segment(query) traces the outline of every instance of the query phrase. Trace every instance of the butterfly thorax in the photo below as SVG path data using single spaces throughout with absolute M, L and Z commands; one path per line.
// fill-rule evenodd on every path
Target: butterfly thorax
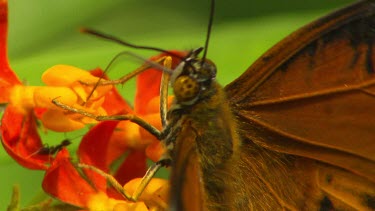
M 230 205 L 236 189 L 235 185 L 227 185 L 234 181 L 235 167 L 229 165 L 239 158 L 237 151 L 240 146 L 240 141 L 236 133 L 236 124 L 231 112 L 222 87 L 215 80 L 216 69 L 209 63 L 201 66 L 209 68 L 194 69 L 193 65 L 186 67 L 193 69 L 181 74 L 174 79 L 175 84 L 172 84 L 176 98 L 168 114 L 170 122 L 174 122 L 174 126 L 171 130 L 171 134 L 173 134 L 174 146 L 170 153 L 173 161 L 173 166 L 174 170 L 171 177 L 172 192 L 178 194 L 171 197 L 171 204 L 172 210 L 204 210 L 208 209 L 223 210 L 230 210 L 234 208 Z M 186 186 L 194 186 L 193 193 L 183 193 Z M 188 74 L 192 72 L 197 75 Z
M 178 189 L 184 189 L 181 187 L 173 187 L 177 184 L 194 185 L 198 193 L 194 197 L 201 197 L 202 202 L 197 204 L 204 204 L 198 209 L 213 208 L 217 206 L 228 211 L 227 202 L 232 195 L 234 186 L 228 185 L 228 181 L 233 181 L 231 170 L 235 169 L 230 165 L 236 157 L 236 152 L 240 144 L 237 136 L 235 132 L 235 125 L 227 104 L 222 94 L 221 96 L 222 89 L 215 83 L 210 91 L 217 93 L 195 104 L 188 109 L 183 110 L 178 125 L 180 127 L 172 154 L 172 159 L 174 164 L 174 168 L 179 168 L 178 175 L 172 175 L 172 188 L 176 188 L 178 193 Z M 184 203 L 179 197 L 184 197 L 182 192 L 182 196 L 177 196 L 177 203 Z M 177 182 L 178 179 L 182 179 L 186 182 Z M 189 201 L 194 204 L 194 200 Z M 194 168 L 193 172 L 190 168 Z

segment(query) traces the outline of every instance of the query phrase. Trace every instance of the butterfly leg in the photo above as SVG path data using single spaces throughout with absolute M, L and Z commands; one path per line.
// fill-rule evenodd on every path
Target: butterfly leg
M 84 169 L 88 169 L 97 173 L 106 179 L 112 187 L 116 189 L 122 196 L 128 200 L 133 201 L 131 195 L 127 193 L 126 192 L 121 184 L 111 175 L 94 166 L 82 163 L 78 163 L 76 166 L 79 168 Z
M 166 74 L 163 72 L 161 85 L 160 90 L 160 113 L 162 122 L 163 130 L 160 134 L 160 140 L 162 140 L 163 144 L 166 145 L 166 141 L 164 139 L 165 135 L 170 134 L 171 126 L 174 124 L 168 124 L 167 119 L 167 107 L 168 89 L 168 85 L 170 78 L 170 74 Z M 140 185 L 136 189 L 131 198 L 136 201 L 142 193 L 156 173 L 161 167 L 167 167 L 171 165 L 171 160 L 168 150 L 158 162 L 154 163 L 148 170 L 142 179 Z M 168 56 L 163 60 L 164 67 L 170 69 L 172 65 L 172 58 Z
M 171 161 L 170 159 L 166 158 L 167 159 L 162 159 L 152 165 L 148 170 L 142 179 L 140 184 L 139 185 L 136 189 L 132 196 L 132 200 L 136 201 L 143 192 L 151 180 L 157 172 L 161 167 L 166 167 L 170 165 Z
M 130 185 L 128 188 L 127 185 L 123 186 L 111 175 L 94 166 L 88 165 L 89 164 L 79 163 L 75 164 L 76 167 L 82 169 L 87 169 L 91 171 L 95 172 L 105 178 L 108 183 L 119 193 L 128 201 L 137 202 L 139 198 L 149 184 L 153 178 L 154 174 L 162 167 L 169 164 L 171 162 L 166 160 L 162 160 L 152 165 L 149 169 L 145 175 L 135 189 L 132 195 L 128 193 Z M 168 190 L 163 185 L 158 188 L 155 192 L 150 195 L 150 193 L 146 194 L 145 198 L 150 204 L 150 200 L 157 205 L 157 207 L 163 208 L 163 210 L 167 208 L 166 199 L 162 198 L 160 194 L 167 195 L 162 193 Z M 158 181 L 154 181 L 160 184 L 158 185 L 167 183 L 161 183 Z
M 93 114 L 82 109 L 78 109 L 74 107 L 59 102 L 56 98 L 51 101 L 55 104 L 55 105 L 67 111 L 81 114 L 81 115 L 89 117 L 98 121 L 115 120 L 121 121 L 122 120 L 128 120 L 137 124 L 155 136 L 156 136 L 159 140 L 161 136 L 161 132 L 156 128 L 141 118 L 133 114 L 118 115 L 106 116 L 102 116 Z
M 160 113 L 162 125 L 163 129 L 164 128 L 168 125 L 167 119 L 168 101 L 167 103 L 168 95 L 168 89 L 171 75 L 164 72 L 163 72 L 161 80 L 160 93 Z M 172 59 L 170 56 L 166 56 L 163 62 L 164 67 L 171 69 L 172 67 Z

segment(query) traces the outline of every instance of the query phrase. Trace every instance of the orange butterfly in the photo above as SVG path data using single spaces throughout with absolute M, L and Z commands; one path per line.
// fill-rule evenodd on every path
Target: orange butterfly
M 169 114 L 170 118 L 176 125 L 175 146 L 172 152 L 174 164 L 171 181 L 171 209 L 177 210 L 375 210 L 375 67 L 375 1 L 361 1 L 320 19 L 298 30 L 273 47 L 259 59 L 241 76 L 223 89 L 214 80 L 216 72 L 215 68 L 209 61 L 197 59 L 193 53 L 190 61 L 172 83 L 172 87 L 177 86 L 178 78 L 188 76 L 194 85 L 185 84 L 196 94 L 192 103 L 191 97 L 184 99 L 177 98 L 174 106 L 178 108 Z M 174 90 L 176 96 L 188 94 L 187 90 Z

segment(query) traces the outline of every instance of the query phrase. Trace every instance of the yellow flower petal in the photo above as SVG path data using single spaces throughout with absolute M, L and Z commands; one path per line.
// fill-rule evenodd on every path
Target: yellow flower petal
M 67 105 L 72 105 L 76 103 L 77 101 L 77 97 L 75 93 L 70 89 L 66 87 L 56 87 L 46 86 L 44 87 L 39 87 L 35 89 L 34 96 L 35 103 L 36 107 L 41 107 L 45 108 L 58 109 L 58 107 L 52 103 L 52 99 L 56 99 L 60 102 Z
M 10 93 L 10 103 L 14 106 L 19 109 L 19 112 L 23 112 L 24 113 L 31 109 L 35 107 L 34 96 L 34 92 L 37 87 L 35 86 L 29 86 L 17 85 L 12 88 L 12 89 Z
M 144 201 L 144 202 L 150 210 L 160 208 L 165 209 L 163 210 L 167 209 L 167 205 L 169 189 L 169 181 L 164 179 L 157 178 L 153 178 L 140 196 L 138 200 L 140 201 Z M 124 190 L 125 188 L 126 192 L 132 195 L 136 189 L 140 184 L 142 178 L 137 178 L 130 181 L 126 184 L 124 186 Z
M 104 102 L 105 101 L 105 97 L 100 98 L 95 100 L 90 100 L 90 101 L 86 103 L 86 106 L 95 111 L 95 110 L 99 110 Z M 103 113 L 103 112 L 98 111 L 97 113 L 102 115 L 106 115 L 106 112 Z
M 147 211 L 149 210 L 146 205 L 142 202 L 137 202 L 133 203 L 119 203 L 115 205 L 113 211 Z
M 73 83 L 75 84 L 71 86 L 72 90 L 74 90 L 74 91 L 81 101 L 80 103 L 86 103 L 87 99 L 87 97 L 88 97 L 90 93 L 87 93 L 85 89 L 82 84 Z
M 67 132 L 80 129 L 86 126 L 83 122 L 75 121 L 64 114 L 63 111 L 57 110 L 47 110 L 43 115 L 41 120 L 44 126 L 48 129 L 50 129 L 59 132 Z
M 69 86 L 75 82 L 82 80 L 90 83 L 99 81 L 97 77 L 93 76 L 88 72 L 79 68 L 73 66 L 65 65 L 55 65 L 44 72 L 42 76 L 42 81 L 46 84 L 52 86 Z
M 86 101 L 88 96 L 91 94 L 89 101 L 90 100 L 96 100 L 103 97 L 105 94 L 111 90 L 113 86 L 112 85 L 100 86 L 95 87 L 95 91 L 92 93 L 93 88 L 94 90 L 94 86 L 89 86 L 82 84 L 78 81 L 75 83 L 71 84 L 70 88 L 71 87 L 83 101 Z M 100 78 L 94 77 L 96 78 L 94 82 L 95 83 L 97 83 L 99 79 Z
M 72 88 L 81 98 L 81 99 L 85 101 L 87 97 L 91 92 L 93 88 L 92 86 L 87 86 L 80 83 L 80 81 L 87 83 L 94 84 L 98 82 L 99 78 L 92 75 L 89 72 L 73 66 L 65 65 L 55 65 L 44 72 L 42 76 L 42 81 L 46 84 L 52 86 L 66 86 Z M 99 98 L 105 95 L 108 91 L 112 89 L 111 84 L 106 86 L 97 86 L 91 98 L 95 99 Z M 106 79 L 101 79 L 104 80 Z
M 108 197 L 105 193 L 101 192 L 100 192 L 96 194 L 91 196 L 88 203 L 88 207 L 90 211 L 113 211 L 115 206 L 118 204 L 128 203 L 126 201 L 118 200 L 111 198 Z

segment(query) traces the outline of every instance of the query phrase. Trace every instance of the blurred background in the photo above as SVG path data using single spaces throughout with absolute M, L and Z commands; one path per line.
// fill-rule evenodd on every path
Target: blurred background
M 56 64 L 69 64 L 88 70 L 99 66 L 104 67 L 118 52 L 131 49 L 90 36 L 79 34 L 78 29 L 83 26 L 93 28 L 124 39 L 136 44 L 153 46 L 168 49 L 186 50 L 197 47 L 203 46 L 207 27 L 210 0 L 158 0 L 114 0 L 110 1 L 74 0 L 32 0 L 9 0 L 10 27 L 9 32 L 9 55 L 12 68 L 27 85 L 41 85 L 40 75 L 48 68 Z M 251 63 L 269 48 L 292 31 L 322 15 L 351 2 L 347 0 L 251 0 L 243 0 L 223 1 L 217 0 L 217 5 L 211 39 L 207 56 L 214 61 L 218 68 L 218 80 L 223 84 L 227 84 L 244 72 Z M 19 166 L 0 147 L 0 210 L 5 210 L 10 200 L 13 184 L 20 184 L 22 205 L 32 204 L 42 196 L 41 184 L 43 172 L 27 170 Z M 140 64 L 125 57 L 116 67 L 112 68 L 109 74 L 111 78 L 116 78 L 132 70 Z M 51 145 L 58 143 L 65 138 L 75 138 L 78 143 L 84 130 L 59 136 L 49 132 L 44 140 Z M 131 102 L 135 94 L 130 91 L 135 82 L 130 82 L 125 88 L 119 87 L 120 90 L 126 90 L 125 97 Z M 134 52 L 145 57 L 158 54 L 154 52 L 134 50 Z M 68 147 L 74 149 L 75 145 Z

